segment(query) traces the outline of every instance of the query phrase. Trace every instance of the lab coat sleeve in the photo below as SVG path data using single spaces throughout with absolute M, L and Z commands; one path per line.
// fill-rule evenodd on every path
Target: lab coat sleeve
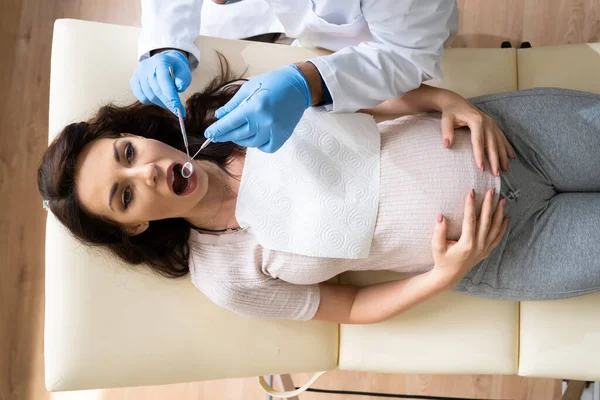
M 424 80 L 441 78 L 440 62 L 442 58 L 444 42 L 458 29 L 458 12 L 455 0 L 363 0 L 361 4 L 363 15 L 375 40 L 345 48 L 333 54 L 308 60 L 317 67 L 332 96 L 334 112 L 353 112 L 359 109 L 372 107 L 388 99 L 401 96 L 405 93 L 418 87 Z
M 199 35 L 200 27 L 202 0 L 142 0 L 142 27 L 138 44 L 138 57 L 140 61 L 150 56 L 150 51 L 160 48 L 176 48 L 186 51 L 189 55 L 188 59 L 192 70 L 197 67 L 200 57 L 200 51 L 193 43 Z

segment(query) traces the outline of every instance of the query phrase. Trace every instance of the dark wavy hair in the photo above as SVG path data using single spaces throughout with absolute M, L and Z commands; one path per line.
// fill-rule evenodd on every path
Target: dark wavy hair
M 109 104 L 104 106 L 88 121 L 73 123 L 65 127 L 49 146 L 42 158 L 37 177 L 39 191 L 53 213 L 75 238 L 88 245 L 105 247 L 121 259 L 130 264 L 148 263 L 159 275 L 175 278 L 186 275 L 189 271 L 188 262 L 189 249 L 187 243 L 192 225 L 182 218 L 153 221 L 145 232 L 132 237 L 117 223 L 85 211 L 78 200 L 75 182 L 76 166 L 78 157 L 86 145 L 98 139 L 119 137 L 121 133 L 129 133 L 143 137 L 158 140 L 185 152 L 177 118 L 169 111 L 157 106 L 135 103 L 124 107 Z M 195 153 L 203 142 L 205 129 L 215 121 L 214 112 L 232 98 L 242 82 L 231 75 L 226 58 L 219 54 L 221 72 L 202 91 L 192 95 L 186 103 L 187 114 L 185 124 L 189 140 L 190 152 Z M 212 162 L 226 172 L 225 168 L 236 152 L 244 152 L 244 149 L 230 142 L 210 144 L 197 158 Z

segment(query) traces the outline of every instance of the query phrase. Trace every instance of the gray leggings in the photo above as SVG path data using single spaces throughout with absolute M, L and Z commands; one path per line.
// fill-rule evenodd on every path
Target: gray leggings
M 510 93 L 478 97 L 471 100 L 476 106 L 496 120 L 514 149 L 517 158 L 509 162 L 510 171 L 501 175 L 501 197 L 508 197 L 506 213 L 511 219 L 507 232 L 498 247 L 464 277 L 454 290 L 482 297 L 517 300 L 534 300 L 553 299 L 577 296 L 600 290 L 600 95 L 561 89 L 534 89 Z

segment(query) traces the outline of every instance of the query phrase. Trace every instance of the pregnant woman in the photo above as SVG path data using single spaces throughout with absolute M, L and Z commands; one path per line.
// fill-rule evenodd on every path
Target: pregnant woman
M 187 159 L 175 117 L 159 107 L 136 104 L 125 107 L 110 105 L 101 108 L 91 120 L 66 126 L 43 155 L 37 181 L 46 207 L 84 244 L 104 246 L 130 264 L 145 263 L 162 275 L 175 278 L 190 274 L 193 284 L 216 304 L 243 315 L 260 318 L 317 319 L 345 323 L 372 323 L 385 320 L 441 292 L 450 289 L 487 298 L 541 300 L 587 294 L 600 289 L 600 95 L 560 89 L 536 89 L 474 98 L 470 103 L 452 92 L 424 86 L 400 98 L 363 112 L 402 114 L 436 111 L 440 113 L 410 115 L 375 125 L 379 141 L 377 198 L 372 231 L 364 238 L 369 245 L 365 256 L 327 257 L 274 249 L 261 242 L 258 226 L 240 227 L 236 210 L 243 185 L 266 185 L 270 182 L 255 182 L 246 161 L 253 153 L 232 143 L 211 143 L 194 161 L 194 174 L 187 180 L 180 172 Z M 190 137 L 190 151 L 195 152 L 203 142 L 205 129 L 215 121 L 214 112 L 231 98 L 237 89 L 226 72 L 187 102 L 186 128 Z M 392 270 L 410 274 L 407 279 L 360 287 L 326 283 L 330 278 L 349 270 Z M 307 167 L 301 163 L 280 163 L 282 175 L 291 176 Z M 272 198 L 255 197 L 251 205 L 259 210 L 272 204 Z M 351 221 L 362 219 L 349 207 L 339 218 Z M 310 225 L 315 216 L 323 214 L 323 209 L 300 216 Z M 299 146 L 300 135 L 295 132 L 285 146 Z M 458 129 L 461 120 L 467 120 L 472 130 Z M 318 174 L 306 186 L 323 184 Z

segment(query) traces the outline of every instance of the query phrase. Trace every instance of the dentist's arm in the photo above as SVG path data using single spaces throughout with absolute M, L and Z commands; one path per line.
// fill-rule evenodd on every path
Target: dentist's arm
M 455 0 L 362 0 L 361 7 L 364 17 L 375 40 L 371 42 L 364 42 L 359 45 L 345 48 L 333 54 L 308 60 L 316 65 L 333 99 L 333 112 L 353 112 L 359 109 L 373 107 L 388 99 L 398 97 L 418 87 L 424 80 L 441 78 L 440 62 L 442 58 L 444 43 L 457 28 L 457 17 L 458 13 Z
M 253 78 L 244 84 L 227 104 L 217 110 L 215 114 L 219 120 L 207 128 L 204 135 L 216 142 L 224 142 L 231 141 L 241 146 L 248 147 L 256 147 L 264 152 L 271 153 L 275 152 L 287 141 L 306 109 L 322 102 L 324 90 L 319 73 L 315 66 L 308 62 L 304 62 L 268 72 Z
M 258 148 L 263 151 L 271 153 L 277 151 L 290 137 L 306 108 L 321 103 L 322 98 L 313 87 L 320 87 L 321 92 L 332 98 L 334 111 L 352 111 L 375 106 L 388 99 L 397 97 L 419 86 L 424 79 L 441 77 L 439 65 L 443 52 L 443 45 L 457 23 L 456 0 L 363 0 L 361 6 L 364 17 L 376 41 L 346 48 L 331 55 L 312 59 L 302 64 L 307 71 L 317 67 L 320 85 L 310 84 L 311 79 L 301 69 L 292 65 L 254 77 L 244 84 L 231 101 L 217 111 L 216 116 L 220 119 L 205 131 L 205 136 L 217 142 L 231 141 L 241 146 Z
M 170 48 L 178 49 L 188 54 L 190 66 L 192 70 L 197 67 L 200 57 L 200 50 L 193 44 L 200 32 L 200 23 L 203 0 L 142 0 L 142 12 L 141 23 L 142 27 L 138 44 L 138 60 L 142 61 L 150 57 L 152 50 Z
M 177 92 L 183 92 L 189 85 L 191 81 L 191 72 L 198 64 L 200 53 L 193 43 L 199 34 L 202 0 L 142 0 L 142 26 L 138 46 L 138 55 L 140 62 L 130 81 L 131 90 L 142 104 L 155 104 L 167 108 L 175 114 L 179 108 L 185 115 L 185 110 Z M 175 80 L 174 84 L 169 73 L 169 66 L 173 69 Z

